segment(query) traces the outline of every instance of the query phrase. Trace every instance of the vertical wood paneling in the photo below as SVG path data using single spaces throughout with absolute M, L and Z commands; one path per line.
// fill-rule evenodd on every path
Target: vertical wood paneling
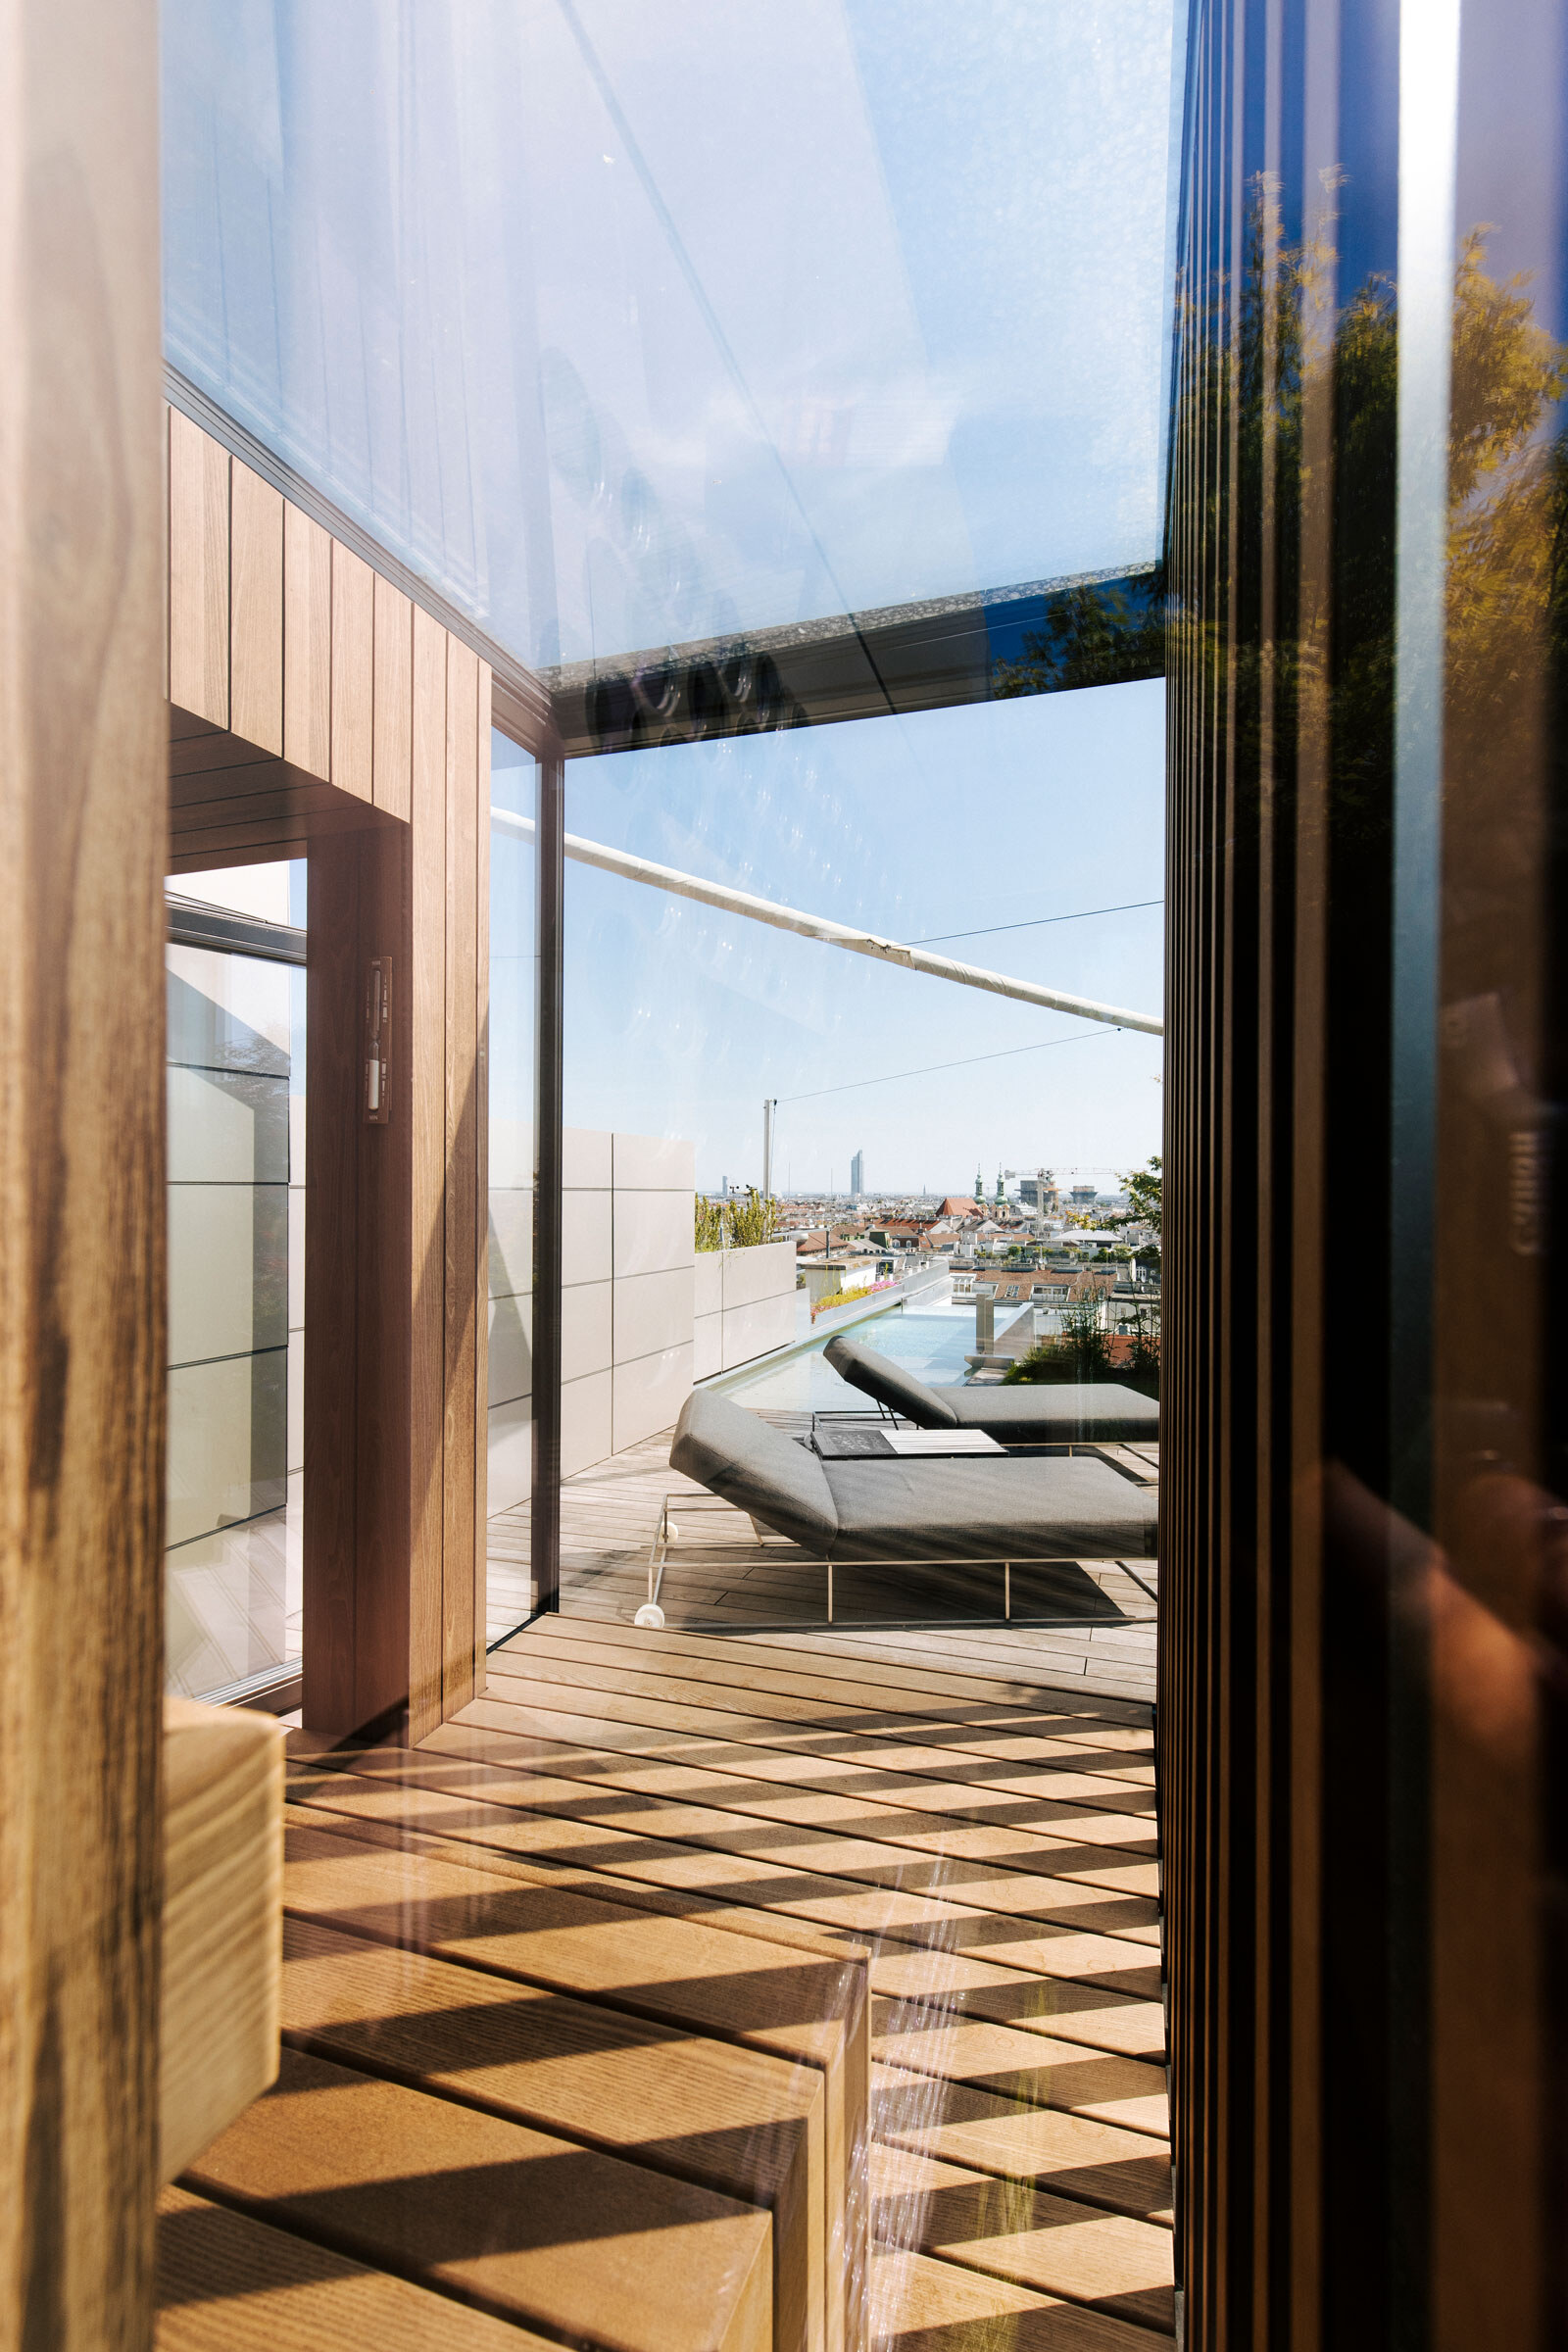
M 304 1382 L 304 1519 L 303 1720 L 306 1729 L 329 1732 L 350 1729 L 357 1723 L 357 1589 L 359 1581 L 357 1504 L 358 1396 L 357 1288 L 361 1046 L 359 943 L 360 858 L 358 834 L 340 833 L 312 842 L 309 858 L 307 1050 L 306 1329 Z
M 412 797 L 413 662 L 413 607 L 408 597 L 377 575 L 374 581 L 373 650 L 372 796 L 377 809 L 405 821 L 410 818 Z
M 186 453 L 232 471 L 230 716 L 235 732 L 343 795 L 304 814 L 312 870 L 309 1041 L 312 1068 L 308 1238 L 306 1720 L 315 1730 L 348 1731 L 408 1693 L 411 1736 L 419 1737 L 473 1693 L 483 1653 L 486 1476 L 489 668 L 356 556 L 180 418 Z M 365 968 L 372 955 L 390 956 L 394 974 L 393 1116 L 372 1130 L 361 1120 L 361 1016 Z M 185 532 L 198 555 L 171 543 L 172 603 L 190 610 L 207 544 Z M 259 820 L 242 833 L 265 856 L 267 824 Z
M 447 672 L 445 632 L 417 608 L 413 613 L 412 793 L 410 822 L 410 883 L 412 917 L 409 987 L 411 1026 L 411 1326 L 410 1739 L 421 1739 L 442 1720 L 444 1612 L 442 1591 L 445 1415 L 446 1147 L 446 868 Z
M 290 763 L 322 780 L 329 779 L 331 749 L 332 542 L 326 532 L 297 508 L 284 504 L 283 756 Z
M 476 857 L 474 978 L 476 998 L 476 1236 L 474 1300 L 473 1447 L 474 1512 L 473 1577 L 474 1581 L 473 1690 L 475 1696 L 483 1690 L 486 1647 L 488 1458 L 489 1206 L 488 1202 L 490 889 L 491 671 L 488 663 L 477 664 L 475 765 L 475 837 Z
M 368 803 L 372 797 L 373 616 L 374 605 L 373 574 L 361 559 L 335 541 L 331 545 L 330 726 L 330 780 L 336 788 Z
M 283 751 L 283 500 L 279 492 L 235 459 L 231 463 L 230 644 L 230 727 L 237 736 L 278 757 Z
M 363 1003 L 366 976 L 372 956 L 392 959 L 391 1042 L 388 1066 L 389 1115 L 384 1125 L 358 1116 L 357 1352 L 358 1409 L 353 1473 L 357 1485 L 355 1722 L 370 1723 L 403 1704 L 410 1690 L 411 1559 L 411 1389 L 410 1178 L 412 1159 L 409 973 L 410 848 L 406 826 L 374 826 L 355 836 L 360 852 L 358 1000 Z
M 443 1532 L 444 1708 L 450 1713 L 471 1696 L 475 1643 L 474 1578 L 475 1551 L 473 1394 L 477 1356 L 478 1141 L 480 1118 L 475 972 L 477 942 L 477 658 L 450 636 L 447 642 L 446 797 L 447 859 L 446 1218 L 445 1462 Z
M 160 361 L 156 11 L 144 0 L 21 0 L 6 13 L 0 92 L 0 2342 L 33 2352 L 137 2352 L 149 2343 L 157 2132 L 165 1378 L 164 944 L 167 740 L 164 554 L 170 512 Z M 216 710 L 222 667 L 183 599 L 176 630 L 179 691 Z M 210 558 L 205 471 L 191 488 L 180 466 L 181 543 L 204 575 Z
M 176 707 L 220 728 L 229 725 L 229 461 L 227 453 L 177 411 L 169 410 L 168 483 L 171 561 L 169 608 L 169 697 Z

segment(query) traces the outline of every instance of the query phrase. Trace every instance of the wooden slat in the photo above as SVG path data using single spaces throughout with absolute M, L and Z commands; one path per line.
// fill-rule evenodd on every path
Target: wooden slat
M 571 2342 L 612 2345 L 630 2352 L 763 2352 L 770 2339 L 770 2229 L 768 2218 L 736 2202 L 512 2122 L 288 2050 L 276 2089 L 255 2104 L 190 2170 L 189 2185 L 289 2226 L 349 2256 L 432 2281 L 495 2314 L 532 2324 Z
M 477 1695 L 484 1690 L 487 1617 L 488 1517 L 489 1280 L 490 947 L 491 667 L 486 662 L 476 665 L 475 768 L 475 910 L 473 967 L 475 998 L 476 1119 L 475 1124 L 475 1250 L 473 1284 L 474 1359 L 472 1416 L 474 1594 L 473 1672 L 468 1695 Z
M 822 2080 L 814 2071 L 629 2019 L 625 2015 L 292 1919 L 285 1925 L 283 2028 L 293 2045 L 417 2087 L 421 2084 L 766 2209 L 773 2216 L 773 2322 L 776 2352 L 842 2347 L 842 2324 L 830 2333 L 826 2319 L 828 2236 Z
M 283 754 L 290 763 L 322 780 L 330 780 L 331 729 L 332 544 L 325 529 L 286 501 L 284 513 L 283 687 Z
M 283 753 L 283 500 L 279 492 L 237 460 L 231 460 L 231 578 L 230 726 L 235 737 L 278 757 Z
M 872 2299 L 883 2352 L 958 2352 L 959 2346 L 1008 2346 L 1008 2352 L 1168 2352 L 1170 2337 L 1131 2323 L 1081 2309 L 1017 2285 L 914 2253 L 884 2251 L 876 2257 Z
M 408 822 L 412 808 L 413 743 L 413 608 L 410 599 L 377 574 L 373 584 L 373 674 L 372 761 L 373 800 L 377 809 Z
M 874 2132 L 882 2142 L 940 2157 L 971 2169 L 1029 2181 L 1081 2202 L 1167 2223 L 1172 2220 L 1172 2180 L 1168 2145 L 1158 2139 L 1064 2110 L 1031 2105 L 1018 2099 L 925 2076 L 909 2077 L 885 2065 L 873 2069 Z
M 700 1873 L 699 1854 L 709 1854 L 766 1878 L 781 1893 L 788 1887 L 836 1905 L 847 1886 L 893 1889 L 902 1897 L 934 1898 L 1002 1916 L 1121 1935 L 1155 1922 L 1156 1908 L 1146 1901 L 1021 1870 L 1009 1871 L 914 1850 L 843 1829 L 805 1827 L 769 1815 L 615 1792 L 598 1782 L 592 1801 L 580 1784 L 541 1773 L 505 1780 L 494 1796 L 452 1790 L 416 1761 L 391 1757 L 380 1775 L 342 1771 L 309 1777 L 315 1802 L 372 1805 L 378 1793 L 438 1825 L 445 1818 L 483 1841 L 526 1843 L 543 1857 L 564 1853 L 606 1870 L 659 1859 Z M 297 1766 L 292 1777 L 297 1791 L 306 1777 Z
M 849 2250 L 828 2266 L 846 2299 L 842 2331 L 851 2347 L 859 2342 L 863 2213 L 848 2195 L 865 2133 L 866 2066 L 863 1956 L 855 1948 L 823 1954 L 789 1944 L 769 1944 L 754 1920 L 747 1935 L 584 1892 L 558 1877 L 475 1855 L 479 1867 L 412 1849 L 416 1841 L 376 1839 L 373 1828 L 347 1836 L 348 1824 L 323 1825 L 290 1807 L 284 1904 L 293 1915 L 458 1961 L 686 2031 L 736 2042 L 819 2072 L 823 2082 L 828 2230 L 836 2245 Z
M 368 564 L 335 540 L 330 553 L 330 779 L 335 787 L 366 803 L 372 799 L 372 738 L 374 639 L 374 581 Z
M 1174 2328 L 1171 2233 L 1160 2227 L 1043 2192 L 1013 2180 L 978 2173 L 906 2150 L 881 2147 L 872 2150 L 873 2237 L 881 2243 L 919 2251 L 1167 2331 Z
M 447 643 L 446 760 L 446 1011 L 445 1420 L 443 1513 L 443 1711 L 451 1715 L 472 1695 L 483 1646 L 482 1595 L 478 1594 L 480 1528 L 475 1519 L 475 1419 L 480 1225 L 478 1193 L 480 1105 L 475 974 L 477 955 L 477 760 L 478 662 L 468 649 L 449 636 Z
M 57 2352 L 94 2352 L 149 2340 L 157 2119 L 165 1379 L 164 915 L 167 440 L 160 391 L 158 24 L 149 0 L 22 0 L 6 14 L 0 80 L 0 2341 Z
M 547 2338 L 333 2252 L 310 2240 L 173 2186 L 158 2202 L 156 2352 L 558 2352 Z
M 359 1404 L 354 1268 L 358 1263 L 361 1041 L 359 942 L 361 871 L 357 834 L 312 842 L 310 858 L 307 1006 L 308 1106 L 306 1250 L 307 1330 L 304 1372 L 304 1538 L 303 1711 L 305 1724 L 328 1732 L 343 1732 L 362 1720 L 357 1711 L 357 1480 L 354 1473 Z
M 224 729 L 229 722 L 229 454 L 175 409 L 169 409 L 169 696 L 172 704 Z
M 355 1727 L 402 1709 L 409 1691 L 410 1623 L 410 1498 L 408 1470 L 411 1437 L 410 1330 L 411 1172 L 412 1168 L 410 1017 L 398 975 L 408 971 L 409 842 L 406 828 L 385 822 L 355 836 L 360 872 L 356 1000 L 338 1014 L 360 1039 L 367 977 L 372 958 L 389 959 L 392 972 L 391 1037 L 388 1070 L 389 1117 L 384 1125 L 366 1120 L 358 1081 L 353 1114 L 357 1158 L 356 1250 L 353 1281 L 357 1398 L 355 1451 L 341 1472 L 356 1484 Z
M 443 1685 L 444 1398 L 446 1219 L 446 633 L 417 607 L 413 612 L 413 710 L 410 868 L 412 938 L 407 991 L 410 1004 L 411 1239 L 408 1277 L 411 1287 L 410 1379 L 410 1737 L 416 1740 L 441 1721 Z

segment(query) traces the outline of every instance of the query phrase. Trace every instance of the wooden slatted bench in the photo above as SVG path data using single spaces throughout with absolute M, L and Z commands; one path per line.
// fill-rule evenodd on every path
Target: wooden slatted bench
M 383 1825 L 354 1825 L 289 1806 L 284 1906 L 291 1919 L 371 1945 L 395 1946 L 449 1964 L 443 1981 L 450 1995 L 459 1977 L 501 1982 L 521 2021 L 516 1986 L 564 1997 L 554 2014 L 563 2031 L 572 2004 L 624 2020 L 625 2047 L 649 2046 L 630 2022 L 641 2019 L 704 2059 L 705 2132 L 728 2128 L 711 2057 L 713 2045 L 736 2045 L 735 2082 L 758 2084 L 757 2058 L 771 2061 L 769 2131 L 803 2133 L 808 2144 L 804 2181 L 770 2174 L 758 2131 L 737 2131 L 723 2161 L 714 2145 L 679 2156 L 681 2170 L 727 2181 L 735 2194 L 785 2204 L 777 2339 L 857 2352 L 863 2329 L 865 2202 L 850 2192 L 863 2166 L 866 2082 L 864 1958 L 858 1952 L 776 1940 L 589 1894 L 555 1876 L 496 1857 L 413 1850 L 419 1843 Z M 558 2095 L 577 2101 L 571 2117 L 559 2111 L 558 2128 L 607 2145 L 615 2128 L 599 2093 L 590 2096 L 585 2058 L 574 2090 L 563 2082 Z M 643 2145 L 638 2163 L 677 2162 Z M 798 2285 L 793 2265 L 805 2251 L 808 2283 Z M 814 2180 L 808 2150 L 813 2137 L 821 2152 Z M 288 2030 L 312 2037 L 317 2029 L 303 2021 Z M 405 2074 L 429 2073 L 408 2061 Z

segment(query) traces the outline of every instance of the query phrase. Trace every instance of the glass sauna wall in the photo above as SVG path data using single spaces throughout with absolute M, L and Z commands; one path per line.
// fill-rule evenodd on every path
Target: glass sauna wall
M 822 1357 L 840 1328 L 938 1387 L 971 1379 L 980 1350 L 974 1284 L 996 1274 L 995 1338 L 1016 1353 L 1059 1334 L 1060 1312 L 1033 1295 L 1084 1287 L 1075 1265 L 1045 1266 L 1032 1204 L 1039 1169 L 1103 1202 L 1159 1149 L 1161 1041 L 848 952 L 689 894 L 680 875 L 1083 997 L 1159 1015 L 1162 992 L 1163 688 L 1158 679 L 844 725 L 747 731 L 567 762 L 565 784 L 563 1395 L 563 1607 L 632 1609 L 647 1563 L 601 1542 L 611 1495 L 646 1490 L 650 1530 L 668 1475 L 669 1433 L 693 1385 L 708 1383 L 800 1437 L 814 1414 L 873 1409 Z M 698 1553 L 706 1504 L 682 1512 L 659 1599 L 670 1623 L 820 1621 L 827 1607 L 826 1570 L 766 1551 L 737 1513 L 723 1514 L 733 1557 Z M 1001 1562 L 836 1571 L 835 1620 L 1004 1616 L 1009 1597 Z M 1099 1564 L 1012 1572 L 1013 1615 L 1146 1614 L 1148 1593 Z M 1091 1215 L 1070 1231 L 1107 1282 L 1139 1273 L 1090 1239 Z M 771 1240 L 751 1196 L 764 1187 L 764 1100 L 771 1105 Z
M 489 945 L 488 1178 L 489 1237 L 487 1641 L 498 1641 L 528 1617 L 534 1601 L 529 1535 L 532 1465 L 534 1119 L 538 764 L 498 732 L 492 736 Z
M 304 866 L 278 863 L 172 880 L 168 973 L 169 1376 L 167 1680 L 172 1692 L 213 1696 L 284 1680 L 301 1653 L 305 1147 L 305 969 L 278 956 L 303 955 Z M 204 905 L 252 918 L 241 930 L 263 955 L 188 944 Z

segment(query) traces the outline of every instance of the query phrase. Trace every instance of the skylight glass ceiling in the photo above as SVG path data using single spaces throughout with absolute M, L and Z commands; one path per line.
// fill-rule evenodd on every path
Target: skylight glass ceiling
M 611 661 L 629 652 L 1151 562 L 1156 553 L 1179 0 L 165 0 L 166 337 L 172 367 L 531 666 Z

